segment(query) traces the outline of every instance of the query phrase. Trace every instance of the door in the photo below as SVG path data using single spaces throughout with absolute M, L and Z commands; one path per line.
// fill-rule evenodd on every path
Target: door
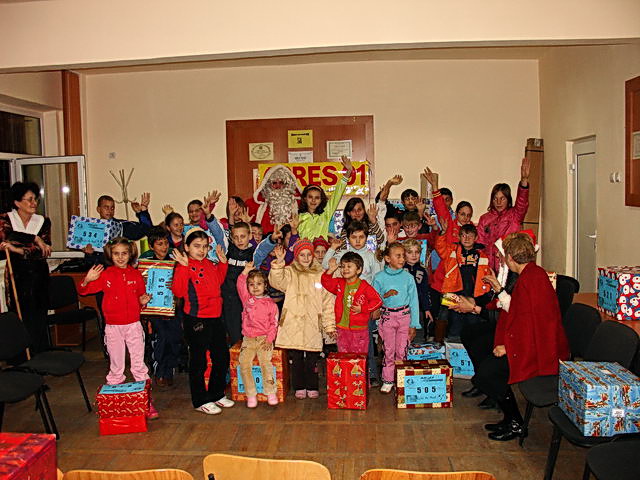
M 574 206 L 575 226 L 574 252 L 576 277 L 580 283 L 580 291 L 585 292 L 593 292 L 597 291 L 596 278 L 597 219 L 596 169 L 595 138 L 582 142 L 575 142 L 574 147 L 575 177 L 575 202 Z

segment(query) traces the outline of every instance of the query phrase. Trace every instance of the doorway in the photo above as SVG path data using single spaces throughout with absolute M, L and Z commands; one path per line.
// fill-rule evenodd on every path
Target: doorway
M 573 207 L 574 217 L 574 239 L 573 243 L 574 259 L 574 271 L 582 292 L 595 292 L 597 288 L 596 282 L 597 222 L 596 168 L 596 141 L 595 136 L 573 142 L 574 188 L 574 203 Z

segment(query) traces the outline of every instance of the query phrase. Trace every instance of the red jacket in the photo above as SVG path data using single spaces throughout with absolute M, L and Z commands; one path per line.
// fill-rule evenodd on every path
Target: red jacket
M 174 273 L 172 288 L 174 295 L 184 299 L 183 311 L 190 316 L 204 318 L 217 318 L 221 316 L 222 307 L 221 286 L 225 279 L 228 263 L 219 263 L 215 264 L 206 258 L 200 261 L 189 258 L 188 268 L 177 263 Z
M 382 301 L 379 295 L 373 287 L 363 279 L 353 297 L 352 304 L 361 306 L 363 308 L 359 314 L 351 313 L 349 323 L 351 327 L 355 327 L 359 329 L 367 327 L 370 315 L 374 311 L 382 306 Z M 336 297 L 334 310 L 336 319 L 336 325 L 340 322 L 343 312 L 343 299 L 346 282 L 345 278 L 335 278 L 324 272 L 321 277 L 322 286 Z
M 546 271 L 532 261 L 525 266 L 517 281 L 511 296 L 509 312 L 501 311 L 497 325 L 493 346 L 504 345 L 509 365 L 509 384 L 517 383 L 537 376 L 557 375 L 559 370 L 559 360 L 569 359 L 569 347 L 562 324 L 557 296 Z
M 106 324 L 115 325 L 125 325 L 134 323 L 140 320 L 140 312 L 141 308 L 139 297 L 146 293 L 145 282 L 140 272 L 129 265 L 123 269 L 115 266 L 111 266 L 105 269 L 97 280 L 89 283 L 85 286 L 80 285 L 77 292 L 81 295 L 93 294 L 101 291 L 105 294 L 102 303 L 102 309 Z
M 462 246 L 458 243 L 451 244 L 447 243 L 446 236 L 442 235 L 437 237 L 436 244 L 436 250 L 438 254 L 442 259 L 434 276 L 432 287 L 442 293 L 451 293 L 463 290 L 463 284 L 462 277 L 459 266 L 463 263 L 462 250 Z M 490 273 L 489 262 L 487 257 L 483 250 L 480 250 L 475 283 L 474 288 L 474 297 L 478 297 L 490 291 L 490 285 L 482 281 L 483 277 Z

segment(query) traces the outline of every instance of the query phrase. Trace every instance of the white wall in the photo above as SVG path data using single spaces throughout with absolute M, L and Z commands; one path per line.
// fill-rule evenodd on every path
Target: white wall
M 36 104 L 54 109 L 62 109 L 62 93 L 61 72 L 38 72 L 40 73 L 0 74 L 0 95 L 11 97 L 12 99 Z

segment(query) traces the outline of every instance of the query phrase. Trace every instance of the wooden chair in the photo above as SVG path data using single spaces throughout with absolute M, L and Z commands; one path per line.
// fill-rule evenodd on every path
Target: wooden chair
M 106 471 L 84 470 L 74 470 L 64 473 L 63 480 L 194 480 L 192 475 L 185 471 L 177 469 L 157 469 L 155 470 L 125 471 Z
M 214 474 L 215 480 L 280 480 L 284 479 L 291 480 L 331 480 L 330 472 L 326 467 L 316 462 L 300 460 L 282 460 L 255 458 L 221 454 L 210 454 L 203 460 L 204 478 L 207 480 L 209 474 Z
M 476 471 L 454 472 L 421 472 L 387 469 L 373 469 L 365 472 L 360 476 L 360 480 L 497 480 L 494 476 L 488 473 Z

